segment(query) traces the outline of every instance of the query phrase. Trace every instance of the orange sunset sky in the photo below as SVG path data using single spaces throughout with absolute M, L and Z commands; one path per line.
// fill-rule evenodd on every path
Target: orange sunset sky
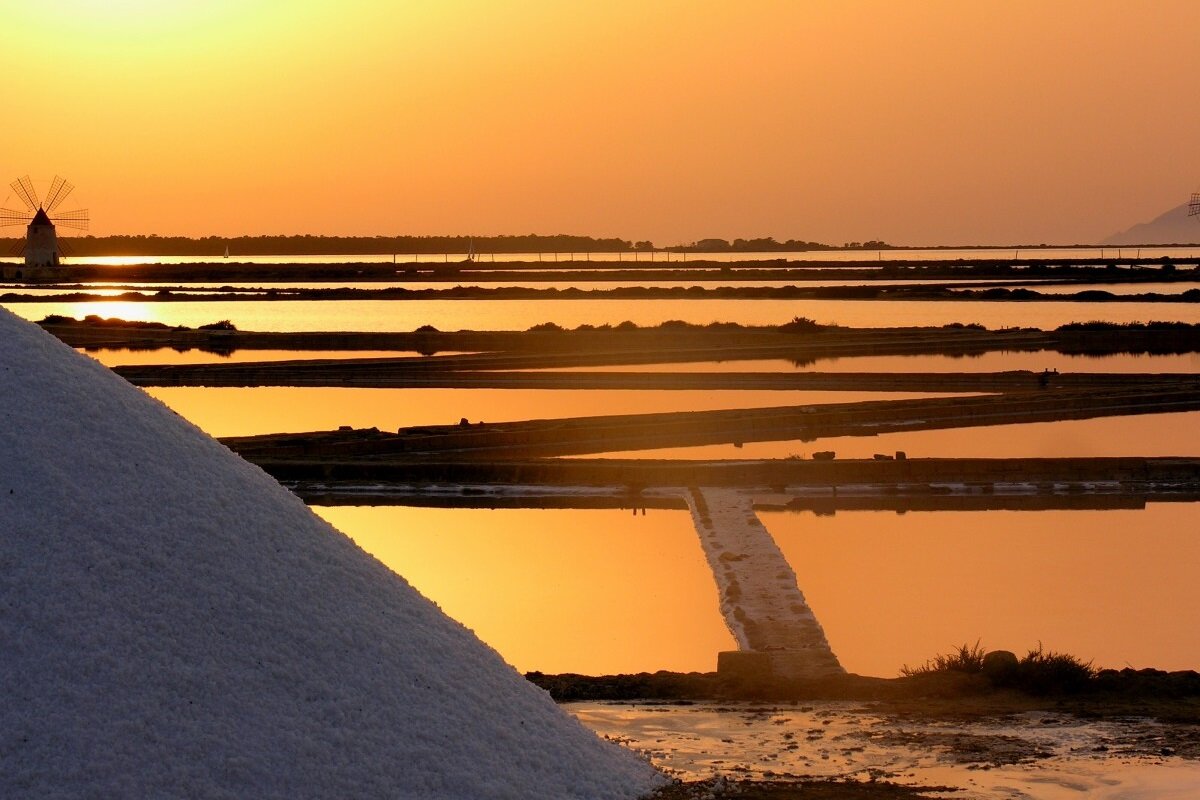
M 773 236 L 835 243 L 878 238 L 897 244 L 1092 242 L 1183 202 L 1200 186 L 1200 4 L 1196 0 L 943 2 L 584 0 L 394 0 L 62 0 L 2 3 L 0 19 L 6 122 L 0 134 L 0 178 L 30 174 L 42 188 L 59 172 L 79 187 L 64 208 L 89 207 L 95 233 L 218 235 L 312 233 L 350 235 L 572 233 L 680 243 L 699 238 Z

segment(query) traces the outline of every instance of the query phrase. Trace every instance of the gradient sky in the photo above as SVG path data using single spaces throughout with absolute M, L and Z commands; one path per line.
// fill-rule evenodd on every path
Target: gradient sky
M 775 236 L 838 243 L 876 238 L 899 244 L 1093 242 L 1178 204 L 1199 187 L 1200 4 L 1194 0 L 1131 2 L 1069 0 L 941 2 L 622 0 L 394 0 L 64 0 L 42 3 L 3 0 L 0 10 L 7 123 L 0 132 L 0 178 L 31 174 L 42 190 L 60 172 L 79 187 L 64 208 L 90 207 L 93 233 L 216 235 L 316 233 L 348 235 L 574 233 L 680 243 L 703 237 Z

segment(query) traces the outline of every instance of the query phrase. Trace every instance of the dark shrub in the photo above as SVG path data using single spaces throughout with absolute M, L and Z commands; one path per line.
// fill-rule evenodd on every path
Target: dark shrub
M 1088 688 L 1096 673 L 1092 662 L 1084 662 L 1073 655 L 1044 651 L 1040 643 L 1036 649 L 1031 649 L 1025 657 L 1020 660 L 1014 680 L 1015 687 L 1033 694 L 1046 694 L 1077 693 Z
M 909 677 L 934 673 L 955 672 L 974 674 L 982 672 L 985 653 L 978 640 L 973 646 L 964 643 L 950 654 L 938 654 L 923 664 L 915 667 L 903 666 L 900 671 L 902 675 Z
M 825 326 L 819 324 L 810 318 L 796 316 L 789 322 L 782 325 L 778 326 L 778 331 L 786 333 L 811 333 L 821 331 Z
M 62 315 L 54 314 L 50 314 L 40 320 L 39 324 L 48 325 L 53 325 L 74 324 L 78 322 L 75 318 Z

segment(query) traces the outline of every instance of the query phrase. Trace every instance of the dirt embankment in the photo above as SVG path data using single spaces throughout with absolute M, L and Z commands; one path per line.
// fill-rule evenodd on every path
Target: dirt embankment
M 982 676 L 955 673 L 893 678 L 877 678 L 854 675 L 835 676 L 817 680 L 740 681 L 712 673 L 688 673 L 660 672 L 602 676 L 529 672 L 525 678 L 548 691 L 557 702 L 592 701 L 663 701 L 667 702 L 730 701 L 800 702 L 822 700 L 862 701 L 885 713 L 939 719 L 974 718 L 1045 710 L 1096 718 L 1136 716 L 1157 718 L 1164 721 L 1200 725 L 1200 674 L 1195 671 L 1168 672 L 1154 669 L 1100 670 L 1083 684 L 1033 693 L 995 686 Z M 1200 758 L 1200 729 L 1189 753 Z

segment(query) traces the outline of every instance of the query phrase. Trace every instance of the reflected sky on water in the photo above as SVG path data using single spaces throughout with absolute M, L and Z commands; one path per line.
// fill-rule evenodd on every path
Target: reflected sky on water
M 613 414 L 631 414 L 835 402 L 933 397 L 943 395 L 915 393 L 704 390 L 643 391 L 637 390 L 449 389 L 438 388 L 362 389 L 339 387 L 150 387 L 147 392 L 215 437 L 337 429 L 340 425 L 395 431 L 398 427 L 457 424 L 463 417 L 472 422 L 496 422 Z
M 976 260 L 1026 260 L 1034 262 L 1048 259 L 1141 258 L 1194 258 L 1200 255 L 1200 247 L 1158 247 L 1102 248 L 1098 247 L 958 248 L 869 250 L 839 250 L 697 253 L 684 254 L 660 251 L 609 253 L 492 253 L 476 251 L 479 262 L 540 262 L 548 265 L 573 260 L 581 262 L 648 263 L 678 263 L 703 260 L 725 262 L 771 260 L 834 262 L 908 260 L 935 261 L 955 259 Z M 267 255 L 245 256 L 234 252 L 229 259 L 223 258 L 223 242 L 217 242 L 211 255 L 189 256 L 92 256 L 63 258 L 63 264 L 137 265 L 142 264 L 251 263 L 264 264 L 379 263 L 445 263 L 462 260 L 466 253 L 455 253 L 339 255 Z M 21 256 L 0 257 L 0 262 L 21 263 Z
M 343 358 L 380 358 L 413 357 L 420 354 L 410 351 L 249 350 L 237 350 L 230 353 L 220 353 L 198 349 L 179 351 L 169 348 L 149 349 L 98 349 L 81 351 L 108 367 L 132 365 L 185 364 L 215 364 Z
M 826 358 L 798 363 L 785 359 L 766 359 L 654 364 L 614 365 L 575 367 L 569 371 L 588 372 L 796 372 L 801 371 L 846 373 L 853 372 L 999 372 L 1025 370 L 1038 372 L 1050 368 L 1061 372 L 1146 373 L 1200 373 L 1200 352 L 1168 355 L 1122 354 L 1103 356 L 1068 355 L 1052 351 L 1010 352 L 993 351 L 974 355 L 899 355 Z M 563 368 L 552 368 L 544 371 L 558 371 Z
M 1200 505 L 1152 504 L 1144 510 L 1086 511 L 1036 511 L 840 512 L 828 517 L 805 512 L 760 511 L 760 517 L 787 557 L 810 604 L 845 668 L 861 674 L 895 676 L 903 663 L 915 664 L 966 642 L 1023 653 L 1038 644 L 1113 667 L 1195 668 L 1200 662 L 1200 644 L 1191 628 L 1200 611 L 1200 591 L 1191 575 L 1200 559 Z M 644 517 L 617 510 L 519 510 L 325 507 L 318 512 L 478 634 L 521 670 L 603 673 L 657 670 L 713 670 L 717 651 L 733 647 L 718 610 L 716 589 L 687 512 L 650 509 Z
M 717 609 L 715 587 L 687 512 L 649 510 L 645 517 L 618 510 L 465 509 L 328 507 L 314 509 L 482 638 L 522 671 L 611 673 L 661 669 L 715 670 L 716 652 L 735 647 Z
M 1200 303 L 1100 303 L 1054 302 L 790 300 L 705 299 L 655 300 L 623 299 L 595 300 L 544 299 L 540 300 L 391 300 L 155 302 L 100 301 L 77 303 L 0 303 L 18 316 L 37 321 L 52 313 L 81 319 L 91 313 L 107 318 L 157 322 L 192 327 L 227 319 L 245 331 L 412 331 L 427 323 L 441 330 L 524 330 L 547 321 L 570 328 L 583 324 L 604 325 L 629 320 L 641 326 L 654 326 L 673 319 L 701 325 L 717 321 L 753 325 L 779 325 L 798 317 L 808 317 L 820 323 L 857 327 L 935 327 L 953 323 L 980 323 L 989 328 L 1022 327 L 1052 329 L 1066 323 L 1098 320 L 1123 323 L 1162 320 L 1200 323 Z
M 1185 412 L 973 427 L 898 432 L 869 436 L 825 437 L 812 442 L 791 441 L 747 442 L 740 448 L 732 444 L 607 453 L 600 457 L 623 458 L 741 459 L 808 457 L 815 451 L 834 451 L 839 458 L 871 458 L 875 454 L 890 454 L 902 450 L 911 458 L 936 457 L 1009 458 L 1036 457 L 1192 456 L 1200 452 L 1200 412 Z

